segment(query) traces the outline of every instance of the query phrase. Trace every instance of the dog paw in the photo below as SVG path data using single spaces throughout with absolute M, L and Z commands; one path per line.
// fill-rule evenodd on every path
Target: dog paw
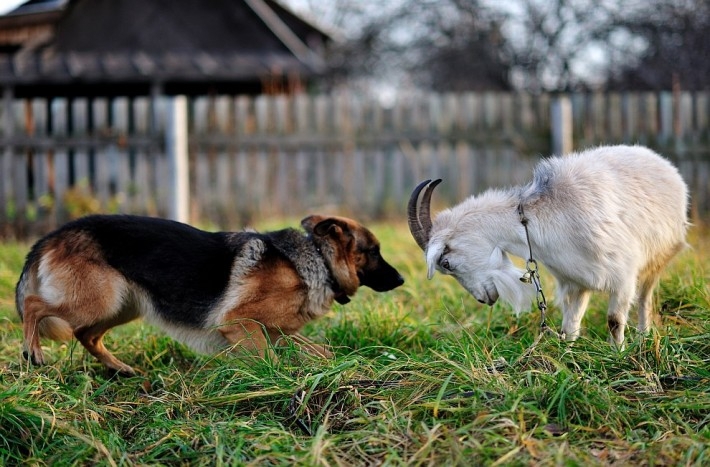
M 44 359 L 41 353 L 31 353 L 25 350 L 22 354 L 24 359 L 31 362 L 32 365 L 36 366 L 40 366 L 44 365 Z

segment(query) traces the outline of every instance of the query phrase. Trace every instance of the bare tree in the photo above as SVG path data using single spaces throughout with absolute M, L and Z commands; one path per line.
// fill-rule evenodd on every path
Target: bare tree
M 608 5 L 604 1 L 594 0 L 518 0 L 519 9 L 507 31 L 515 54 L 512 59 L 513 81 L 516 87 L 532 91 L 557 91 L 600 86 L 606 74 L 606 63 L 597 52 L 604 50 L 607 38 L 610 12 Z
M 343 31 L 343 39 L 331 51 L 331 83 L 336 84 L 369 77 L 441 91 L 524 89 L 531 92 L 556 91 L 605 87 L 647 89 L 669 89 L 675 75 L 685 89 L 707 89 L 710 85 L 710 41 L 706 38 L 710 27 L 710 1 L 704 0 L 520 0 L 497 2 L 490 0 L 359 0 L 297 0 L 307 3 L 317 17 Z
M 331 48 L 329 57 L 331 66 L 330 80 L 332 84 L 373 75 L 385 80 L 395 77 L 417 87 L 439 90 L 509 89 L 509 68 L 505 38 L 499 29 L 504 16 L 492 9 L 483 7 L 480 0 L 394 0 L 386 2 L 370 0 L 336 0 L 338 13 L 331 11 L 333 6 L 325 7 L 329 3 L 309 0 L 311 13 L 322 21 L 329 21 L 343 31 L 344 39 Z
M 688 90 L 703 90 L 710 89 L 710 40 L 708 36 L 710 29 L 710 3 L 706 0 L 650 0 L 644 6 L 630 11 L 614 19 L 614 24 L 618 31 L 626 31 L 627 35 L 635 38 L 641 51 L 636 60 L 620 60 L 610 73 L 610 86 L 619 89 L 637 89 L 650 90 L 671 89 L 675 83 Z M 625 49 L 623 44 L 616 44 L 618 57 L 634 55 L 622 53 Z

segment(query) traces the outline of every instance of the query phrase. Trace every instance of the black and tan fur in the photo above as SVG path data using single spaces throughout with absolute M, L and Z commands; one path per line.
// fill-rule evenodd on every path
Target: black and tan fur
M 210 353 L 233 345 L 263 356 L 280 337 L 290 335 L 309 353 L 326 357 L 332 355 L 326 346 L 314 344 L 297 332 L 309 321 L 326 313 L 334 300 L 345 304 L 361 284 L 378 291 L 388 291 L 402 284 L 402 276 L 380 256 L 378 241 L 369 230 L 352 220 L 341 217 L 308 216 L 301 223 L 306 233 L 291 229 L 263 233 L 249 232 L 206 232 L 178 222 L 155 218 L 119 215 L 100 215 L 85 217 L 67 224 L 39 240 L 30 251 L 16 289 L 16 306 L 23 323 L 25 355 L 36 364 L 44 363 L 39 337 L 43 336 L 58 340 L 69 340 L 73 335 L 93 355 L 109 368 L 121 373 L 134 374 L 134 370 L 111 354 L 101 340 L 110 328 L 142 317 L 199 352 Z

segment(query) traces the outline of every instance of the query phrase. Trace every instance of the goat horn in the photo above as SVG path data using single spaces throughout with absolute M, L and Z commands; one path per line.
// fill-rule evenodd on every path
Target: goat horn
M 427 180 L 420 183 L 414 190 L 410 198 L 408 205 L 408 222 L 410 231 L 415 240 L 422 250 L 426 251 L 429 240 L 432 224 L 430 213 L 430 206 L 432 193 L 435 188 L 442 180 L 437 178 L 435 181 Z M 425 189 L 421 202 L 419 201 L 420 193 Z

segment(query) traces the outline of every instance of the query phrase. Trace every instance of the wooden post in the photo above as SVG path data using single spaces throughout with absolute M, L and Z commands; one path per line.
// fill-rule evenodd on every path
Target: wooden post
M 674 134 L 673 128 L 674 124 L 674 95 L 670 92 L 660 92 L 659 105 L 660 118 L 659 141 L 663 144 L 668 144 Z
M 567 154 L 573 151 L 573 133 L 572 108 L 569 96 L 558 96 L 551 102 L 551 113 L 552 153 L 556 155 L 562 155 Z
M 176 96 L 171 100 L 166 135 L 166 147 L 170 177 L 170 185 L 168 213 L 168 218 L 182 222 L 189 223 L 189 193 L 188 136 L 187 97 L 183 96 Z
M 8 217 L 6 212 L 11 194 L 8 186 L 12 177 L 12 155 L 13 151 L 12 140 L 14 133 L 13 106 L 14 96 L 14 90 L 12 86 L 4 86 L 2 94 L 2 110 L 0 113 L 2 120 L 0 123 L 2 126 L 2 134 L 7 144 L 0 154 L 0 234 L 9 232 Z

